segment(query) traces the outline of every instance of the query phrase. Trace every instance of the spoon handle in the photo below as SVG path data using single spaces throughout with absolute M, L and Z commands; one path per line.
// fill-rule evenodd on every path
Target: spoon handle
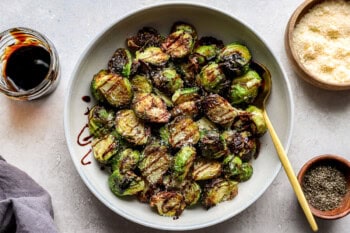
M 307 202 L 303 192 L 294 172 L 289 160 L 284 150 L 283 146 L 278 137 L 276 133 L 268 116 L 266 111 L 264 111 L 264 117 L 272 140 L 275 146 L 277 153 L 291 184 L 294 191 L 307 219 L 311 227 L 314 232 L 318 231 L 318 227 L 316 222 Z

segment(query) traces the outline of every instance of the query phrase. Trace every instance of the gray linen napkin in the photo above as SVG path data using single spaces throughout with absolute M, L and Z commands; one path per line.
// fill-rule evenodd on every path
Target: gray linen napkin
M 31 178 L 27 174 L 15 167 L 9 164 L 0 156 L 0 233 L 58 233 L 53 221 L 53 212 L 50 195 Z

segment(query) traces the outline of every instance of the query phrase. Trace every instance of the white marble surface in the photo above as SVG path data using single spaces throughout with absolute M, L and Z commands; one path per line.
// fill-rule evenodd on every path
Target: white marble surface
M 0 95 L 0 154 L 6 158 L 8 162 L 22 169 L 31 176 L 51 194 L 55 213 L 55 222 L 59 230 L 66 233 L 75 232 L 162 232 L 135 224 L 113 213 L 93 196 L 83 183 L 73 165 L 65 141 L 63 123 L 64 100 L 69 79 L 79 57 L 90 41 L 103 29 L 132 11 L 157 2 L 169 2 L 171 1 L 139 0 L 128 1 L 108 0 L 101 1 L 83 0 L 74 1 L 68 0 L 50 1 L 0 0 L 0 31 L 17 26 L 23 26 L 35 29 L 48 36 L 57 48 L 61 63 L 61 81 L 55 92 L 46 98 L 31 102 L 17 102 Z M 292 70 L 284 51 L 284 31 L 289 17 L 302 0 L 266 1 L 253 0 L 215 1 L 192 1 L 214 6 L 241 19 L 254 29 L 267 43 L 281 62 L 291 84 L 295 103 L 295 121 L 292 141 L 288 155 L 296 173 L 306 161 L 316 155 L 328 153 L 337 154 L 350 159 L 349 130 L 350 98 L 349 91 L 339 92 L 325 91 L 312 86 L 300 80 Z M 274 182 L 261 198 L 239 215 L 223 223 L 193 232 L 261 232 L 280 233 L 311 232 L 287 179 L 282 169 Z M 317 219 L 321 232 L 328 233 L 332 232 L 342 233 L 349 232 L 350 216 L 336 221 L 324 221 Z

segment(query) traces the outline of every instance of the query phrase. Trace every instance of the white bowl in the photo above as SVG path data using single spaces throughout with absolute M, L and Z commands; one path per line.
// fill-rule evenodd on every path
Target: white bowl
M 69 84 L 69 88 L 65 102 L 64 122 L 66 139 L 73 163 L 82 179 L 90 190 L 99 200 L 116 213 L 134 222 L 157 229 L 178 230 L 184 230 L 204 228 L 221 222 L 235 216 L 256 201 L 265 191 L 273 181 L 281 168 L 280 162 L 268 133 L 261 138 L 261 150 L 258 158 L 253 161 L 254 173 L 250 180 L 239 185 L 239 193 L 233 200 L 222 203 L 208 210 L 199 206 L 192 209 L 186 209 L 177 221 L 172 218 L 160 216 L 147 205 L 132 199 L 120 199 L 113 195 L 107 184 L 108 172 L 102 171 L 90 154 L 88 158 L 92 163 L 85 166 L 81 164 L 81 158 L 88 152 L 90 145 L 84 147 L 77 145 L 77 136 L 87 122 L 86 109 L 94 104 L 82 101 L 82 97 L 90 94 L 90 82 L 94 74 L 105 66 L 117 47 L 125 47 L 125 38 L 134 34 L 144 26 L 151 26 L 157 29 L 161 34 L 168 34 L 173 22 L 181 20 L 192 24 L 196 27 L 199 36 L 213 36 L 222 40 L 225 44 L 235 41 L 241 41 L 249 47 L 255 61 L 266 65 L 272 74 L 273 88 L 268 104 L 267 109 L 272 122 L 286 150 L 289 147 L 293 122 L 293 104 L 290 87 L 284 71 L 272 52 L 258 35 L 250 28 L 239 20 L 218 10 L 207 6 L 195 5 L 183 3 L 171 3 L 148 7 L 130 14 L 121 20 L 113 24 L 97 36 L 82 55 L 75 69 Z M 86 130 L 83 135 L 89 135 Z

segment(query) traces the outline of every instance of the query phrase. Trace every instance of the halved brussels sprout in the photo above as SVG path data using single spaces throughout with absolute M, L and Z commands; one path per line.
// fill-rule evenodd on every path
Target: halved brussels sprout
M 139 75 L 135 75 L 131 80 L 131 83 L 133 91 L 136 92 L 147 93 L 151 93 L 153 88 L 152 85 L 151 81 L 149 79 L 146 75 L 142 75 L 138 74 Z
M 194 57 L 191 55 L 190 54 L 188 60 L 185 60 L 178 64 L 177 64 L 176 68 L 178 73 L 180 74 L 186 85 L 186 86 L 191 87 L 196 85 L 195 81 L 195 77 L 198 72 L 200 71 L 199 62 L 197 61 L 197 57 Z
M 194 147 L 190 146 L 183 146 L 175 155 L 174 159 L 173 168 L 174 176 L 177 177 L 175 178 L 181 182 L 185 179 L 191 168 L 193 164 L 193 162 L 196 156 L 196 150 Z
M 157 30 L 151 27 L 144 27 L 138 31 L 136 35 L 131 37 L 127 38 L 126 43 L 128 48 L 133 51 L 140 50 L 144 49 L 148 47 L 160 47 L 161 44 L 164 39 L 158 32 Z
M 218 56 L 217 62 L 223 67 L 224 72 L 229 76 L 234 76 L 232 77 L 240 76 L 247 72 L 249 68 L 249 64 L 251 60 L 251 54 L 248 48 L 245 46 L 239 43 L 233 43 L 226 45 L 221 51 Z
M 242 161 L 239 157 L 232 154 L 228 156 L 223 160 L 223 165 L 224 169 L 223 170 L 227 178 L 234 178 L 239 176 L 241 172 Z
M 199 181 L 200 180 L 207 180 L 215 178 L 221 175 L 222 169 L 222 165 L 220 162 L 212 160 L 199 159 L 194 162 L 193 170 L 192 172 L 192 176 L 193 180 Z
M 88 117 L 88 125 L 90 134 L 94 136 L 95 137 L 100 137 L 109 133 L 113 130 L 114 124 L 115 114 L 113 110 L 109 109 L 108 110 L 104 107 L 99 105 L 96 105 L 90 109 Z
M 171 32 L 180 31 L 182 31 L 181 30 L 185 32 L 190 33 L 194 40 L 198 39 L 197 38 L 197 34 L 196 30 L 193 25 L 190 24 L 185 22 L 184 22 L 179 21 L 174 23 L 171 29 Z
M 177 89 L 172 96 L 172 102 L 176 105 L 180 104 L 185 102 L 198 100 L 200 97 L 199 92 L 199 88 L 197 87 L 192 87 L 190 88 L 185 88 Z
M 109 176 L 108 183 L 111 190 L 115 195 L 120 197 L 125 196 L 134 195 L 143 190 L 145 186 L 145 183 L 143 179 L 134 173 L 130 171 L 128 171 L 124 173 L 121 173 L 118 168 Z
M 134 110 L 136 115 L 140 118 L 146 120 L 150 122 L 159 123 L 165 123 L 169 121 L 171 115 L 170 114 L 167 109 L 166 105 L 160 97 L 152 93 L 135 93 L 132 103 L 133 110 Z
M 91 85 L 91 91 L 93 95 L 98 101 L 103 102 L 105 98 L 109 104 L 116 107 L 121 107 L 129 104 L 132 98 L 133 94 L 131 85 L 128 79 L 121 76 L 117 74 L 110 73 L 104 70 L 102 70 L 93 77 Z
M 131 171 L 135 169 L 140 159 L 140 152 L 136 150 L 134 150 L 130 148 L 126 148 L 118 153 L 112 160 L 111 163 L 111 167 L 112 171 L 118 170 L 123 174 L 127 172 L 127 171 Z
M 170 166 L 171 162 L 171 157 L 166 146 L 153 144 L 149 144 L 151 145 L 147 145 L 142 154 L 142 158 L 138 165 L 138 167 L 143 177 L 151 184 L 156 184 L 160 182 L 161 182 L 163 175 L 166 173 Z
M 184 198 L 186 205 L 187 206 L 189 207 L 194 205 L 197 204 L 201 196 L 201 192 L 202 192 L 201 188 L 199 184 L 195 182 L 186 180 L 185 183 L 185 184 L 182 188 L 182 194 Z
M 197 122 L 196 122 L 199 128 L 199 131 L 202 133 L 204 131 L 218 130 L 218 129 L 214 123 L 205 117 L 200 118 Z
M 169 123 L 168 127 L 169 135 L 169 142 L 172 147 L 176 148 L 180 148 L 185 145 L 195 145 L 198 141 L 200 136 L 198 128 L 198 126 L 190 117 L 184 116 L 178 116 L 180 117 L 176 117 L 173 121 Z
M 258 94 L 259 87 L 261 86 L 262 80 L 258 73 L 254 70 L 250 70 L 242 76 L 235 78 L 232 82 L 229 92 L 229 98 L 231 102 L 231 104 L 235 105 L 246 104 L 250 104 L 254 101 Z
M 136 51 L 136 60 L 139 61 L 156 66 L 161 66 L 165 65 L 168 61 L 169 59 L 169 55 L 165 53 L 158 47 L 149 47 L 142 51 Z
M 156 207 L 159 214 L 163 216 L 178 217 L 183 211 L 186 206 L 184 199 L 181 193 L 173 191 L 163 191 L 155 194 L 151 197 L 150 202 L 150 206 L 152 207 Z
M 193 36 L 189 33 L 183 30 L 178 30 L 173 32 L 165 39 L 165 40 L 162 44 L 162 49 L 174 59 L 183 58 L 191 53 L 194 45 L 194 40 Z
M 204 206 L 208 209 L 212 207 L 221 202 L 233 199 L 238 193 L 238 182 L 230 180 L 227 180 L 220 178 L 216 179 L 215 179 L 210 183 L 206 185 L 204 191 L 203 199 L 202 201 Z
M 112 57 L 109 61 L 108 64 L 108 69 L 110 72 L 122 75 L 124 77 L 129 77 L 131 71 L 132 61 L 133 63 L 131 54 L 128 49 L 122 48 L 118 48 L 114 53 Z
M 226 145 L 234 155 L 238 156 L 245 162 L 250 160 L 254 157 L 255 157 L 258 152 L 258 143 L 256 138 L 252 137 L 251 133 L 247 131 L 238 132 L 231 130 L 227 130 L 222 133 L 222 137 L 224 138 Z
M 116 116 L 115 125 L 117 133 L 119 134 L 128 141 L 136 145 L 143 145 L 147 143 L 150 135 L 150 128 L 144 125 L 144 124 L 141 119 L 140 119 L 135 115 L 134 111 L 129 109 L 124 109 L 126 110 L 121 110 L 117 112 Z
M 119 142 L 116 137 L 111 134 L 107 134 L 100 138 L 94 138 L 92 141 L 92 152 L 95 159 L 99 162 L 103 164 L 105 164 L 118 152 L 119 148 Z
M 153 81 L 153 83 L 157 88 L 165 93 L 170 96 L 178 89 L 183 87 L 183 80 L 182 80 L 180 75 L 177 73 L 175 69 L 168 67 L 154 73 L 151 77 Z
M 171 111 L 171 116 L 174 118 L 178 116 L 188 116 L 193 118 L 197 116 L 199 114 L 200 110 L 199 105 L 197 101 L 189 101 L 176 105 Z
M 214 59 L 218 53 L 218 49 L 219 50 L 215 44 L 212 44 L 208 45 L 202 45 L 195 48 L 194 51 L 195 55 L 199 55 L 205 59 L 204 61 L 209 61 Z
M 228 150 L 225 145 L 225 143 L 223 139 L 220 135 L 218 131 L 214 130 L 210 130 L 212 131 L 202 131 L 201 133 L 201 137 L 198 144 L 202 156 L 207 158 L 216 159 L 217 159 L 228 154 Z
M 246 162 L 242 164 L 241 168 L 241 172 L 239 176 L 239 181 L 242 182 L 246 181 L 250 179 L 253 173 L 253 168 L 251 164 L 247 162 Z
M 219 95 L 215 94 L 211 94 L 211 95 L 206 96 L 203 101 L 202 106 L 206 115 L 209 119 L 215 123 L 222 125 L 225 125 L 232 122 L 237 115 L 238 113 L 237 109 L 231 106 L 231 104 L 225 99 Z
M 254 123 L 256 127 L 256 131 L 258 135 L 262 135 L 267 131 L 267 127 L 265 119 L 263 113 L 263 111 L 257 107 L 252 105 L 251 105 L 245 110 L 251 114 L 251 118 Z
M 208 92 L 217 93 L 221 92 L 223 89 L 229 85 L 229 83 L 225 75 L 218 64 L 214 62 L 211 62 L 204 66 L 196 77 L 196 82 Z

